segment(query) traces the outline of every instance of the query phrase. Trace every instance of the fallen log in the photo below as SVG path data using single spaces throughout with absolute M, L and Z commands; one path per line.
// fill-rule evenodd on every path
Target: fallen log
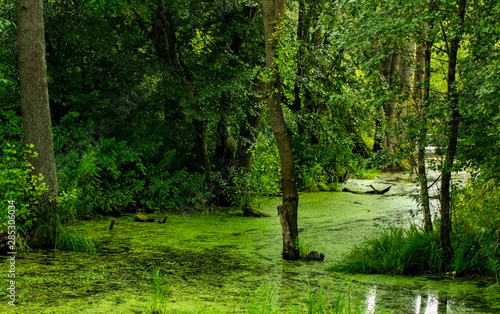
M 356 194 L 384 194 L 388 192 L 391 188 L 391 186 L 388 187 L 382 190 L 375 189 L 372 185 L 369 186 L 373 189 L 370 191 L 365 191 L 365 192 L 353 190 L 347 188 L 343 188 L 342 192 L 348 192 Z
M 348 188 L 344 188 L 343 187 L 342 192 L 347 192 L 357 194 L 365 194 L 364 192 L 360 191 L 358 191 L 352 190 Z

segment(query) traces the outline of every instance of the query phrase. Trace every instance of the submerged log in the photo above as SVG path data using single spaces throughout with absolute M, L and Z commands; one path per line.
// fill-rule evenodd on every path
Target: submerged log
M 151 218 L 149 218 L 145 215 L 141 213 L 137 213 L 135 217 L 135 221 L 142 222 L 153 222 L 155 221 L 155 217 Z
M 347 188 L 343 188 L 342 192 L 348 192 L 356 194 L 384 194 L 388 192 L 391 188 L 391 186 L 388 187 L 382 190 L 378 190 L 376 189 L 371 185 L 369 186 L 373 189 L 370 191 L 365 191 L 365 192 L 353 190 Z

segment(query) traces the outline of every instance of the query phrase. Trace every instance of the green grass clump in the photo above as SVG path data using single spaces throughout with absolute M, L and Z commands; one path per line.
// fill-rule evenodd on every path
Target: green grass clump
M 61 231 L 56 233 L 55 240 L 55 249 L 62 251 L 84 252 L 93 254 L 97 251 L 95 245 L 92 240 L 86 237 L 79 235 L 70 234 L 64 231 Z
M 162 279 L 160 275 L 160 268 L 157 268 L 154 274 L 151 287 L 151 292 L 149 308 L 150 312 L 158 314 L 167 313 L 167 293 L 166 289 L 162 284 Z
M 372 274 L 376 273 L 393 274 L 401 275 L 406 274 L 418 274 L 440 272 L 442 261 L 442 254 L 439 243 L 439 232 L 426 233 L 417 227 L 413 225 L 408 229 L 403 227 L 390 227 L 384 231 L 376 238 L 368 239 L 359 247 L 347 254 L 342 262 L 329 268 L 332 271 L 341 271 L 351 273 L 357 273 Z
M 300 256 L 302 259 L 306 258 L 309 253 L 310 252 L 314 250 L 315 250 L 312 244 L 305 240 L 301 239 L 298 244 L 299 252 Z

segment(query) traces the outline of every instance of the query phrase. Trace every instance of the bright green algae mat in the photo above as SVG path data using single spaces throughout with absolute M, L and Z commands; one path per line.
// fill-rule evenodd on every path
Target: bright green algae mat
M 387 195 L 360 195 L 338 192 L 326 192 L 300 195 L 299 224 L 301 240 L 326 255 L 325 262 L 288 262 L 281 259 L 281 229 L 276 209 L 280 199 L 267 199 L 259 210 L 271 214 L 270 218 L 242 218 L 238 212 L 223 212 L 208 214 L 169 214 L 167 224 L 133 222 L 134 215 L 120 216 L 113 230 L 109 230 L 110 218 L 80 222 L 69 230 L 74 233 L 85 234 L 94 240 L 98 249 L 96 254 L 61 252 L 35 253 L 18 255 L 16 265 L 16 309 L 8 307 L 5 293 L 0 304 L 0 312 L 25 313 L 147 313 L 152 277 L 158 266 L 167 283 L 165 287 L 168 292 L 167 308 L 188 311 L 208 309 L 218 312 L 243 313 L 252 300 L 259 302 L 259 295 L 270 293 L 274 296 L 275 305 L 285 312 L 296 313 L 307 312 L 304 304 L 307 299 L 308 288 L 318 297 L 320 286 L 324 291 L 324 298 L 335 304 L 338 294 L 351 295 L 353 306 L 362 313 L 450 313 L 474 310 L 475 313 L 492 313 L 500 310 L 500 291 L 479 282 L 450 279 L 433 280 L 422 277 L 402 277 L 363 275 L 348 275 L 326 272 L 324 268 L 336 262 L 355 245 L 388 225 L 409 222 L 410 210 L 417 206 L 411 198 L 399 195 L 397 190 Z M 6 273 L 7 266 L 4 261 L 1 272 Z

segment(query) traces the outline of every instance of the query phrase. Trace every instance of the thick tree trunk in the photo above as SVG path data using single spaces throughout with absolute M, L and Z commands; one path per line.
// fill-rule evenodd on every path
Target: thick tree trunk
M 32 235 L 31 246 L 36 247 L 51 247 L 54 243 L 54 235 L 58 224 L 56 199 L 58 192 L 58 185 L 51 127 L 51 122 L 48 93 L 47 72 L 45 56 L 45 46 L 43 16 L 43 5 L 41 0 L 32 1 L 24 0 L 18 0 L 16 4 L 17 22 L 17 42 L 19 66 L 20 98 L 23 121 L 24 141 L 26 145 L 34 144 L 33 152 L 37 152 L 38 158 L 28 153 L 28 161 L 34 166 L 33 175 L 43 174 L 43 182 L 47 185 L 48 189 L 44 194 L 38 205 L 36 233 Z
M 448 132 L 448 141 L 444 164 L 442 169 L 441 190 L 441 218 L 440 241 L 443 252 L 445 265 L 451 261 L 453 253 L 450 236 L 452 226 L 451 221 L 450 187 L 451 181 L 451 176 L 453 164 L 456 153 L 460 120 L 460 113 L 458 107 L 458 93 L 456 85 L 456 73 L 457 57 L 463 29 L 465 16 L 466 0 L 458 0 L 458 10 L 457 15 L 460 20 L 460 24 L 456 26 L 459 30 L 455 32 L 454 36 L 449 44 L 448 53 L 448 62 L 447 85 L 448 100 L 452 114 Z
M 294 162 L 291 143 L 288 130 L 285 123 L 281 105 L 280 81 L 279 76 L 276 72 L 274 60 L 276 55 L 276 48 L 279 41 L 279 29 L 284 11 L 284 0 L 264 0 L 263 7 L 264 34 L 266 50 L 266 66 L 271 76 L 268 92 L 268 103 L 270 119 L 271 124 L 278 148 L 281 162 L 283 197 L 283 203 L 278 206 L 278 212 L 282 228 L 283 238 L 283 258 L 289 260 L 299 260 L 297 215 L 298 209 L 298 194 L 295 175 Z
M 425 151 L 427 143 L 427 122 L 426 113 L 427 103 L 429 99 L 430 83 L 430 70 L 431 48 L 431 44 L 424 40 L 423 40 L 421 45 L 417 45 L 416 50 L 416 59 L 417 67 L 414 79 L 414 84 L 416 87 L 414 90 L 414 99 L 419 117 L 419 123 L 420 127 L 418 132 L 417 145 L 417 174 L 420 187 L 420 193 L 423 215 L 423 224 L 425 232 L 429 232 L 433 230 L 430 209 L 428 183 L 425 161 L 426 156 Z

